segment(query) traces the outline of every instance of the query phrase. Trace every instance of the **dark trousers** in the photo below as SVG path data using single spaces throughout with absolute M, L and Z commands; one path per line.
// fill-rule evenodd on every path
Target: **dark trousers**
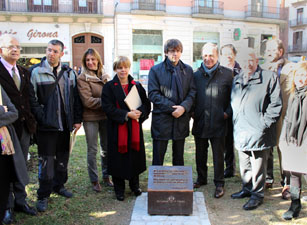
M 70 133 L 67 129 L 63 131 L 39 131 L 37 134 L 38 149 L 39 157 L 39 169 L 38 173 L 39 183 L 39 188 L 37 191 L 38 199 L 48 198 L 53 191 L 58 191 L 63 188 L 68 178 L 67 168 L 69 159 L 69 147 Z
M 195 136 L 196 152 L 196 160 L 197 172 L 198 176 L 197 181 L 200 183 L 207 183 L 207 169 L 208 171 L 207 163 L 208 155 L 209 139 L 211 144 L 213 156 L 214 174 L 214 182 L 216 186 L 224 186 L 224 137 L 204 138 L 196 138 Z
M 14 208 L 14 204 L 23 205 L 26 203 L 26 199 L 27 195 L 25 188 L 25 186 L 18 181 L 14 182 L 13 181 L 10 185 L 10 191 L 8 201 L 7 208 Z M 22 150 L 25 162 L 27 162 L 28 152 L 29 152 L 30 140 L 30 134 L 27 129 L 28 128 L 23 127 L 22 135 L 19 141 L 20 142 L 21 150 Z
M 270 148 L 267 164 L 267 168 L 266 183 L 274 183 L 274 177 L 273 173 L 274 167 L 274 159 L 273 154 L 274 148 Z M 282 163 L 282 158 L 281 160 L 282 155 L 278 146 L 277 148 L 279 159 L 279 164 L 280 168 L 281 182 L 282 186 L 286 185 L 290 185 L 290 172 L 284 170 L 283 171 L 281 161 Z
M 225 163 L 226 165 L 225 172 L 234 175 L 236 166 L 235 161 L 234 144 L 233 133 L 233 129 L 232 118 L 228 118 L 227 121 L 227 134 L 225 137 Z
M 153 160 L 152 165 L 163 165 L 164 159 L 168 144 L 168 140 L 157 140 L 153 139 Z M 173 166 L 183 166 L 184 164 L 184 155 L 183 157 L 184 151 L 184 147 L 185 139 L 180 139 L 182 140 L 172 140 L 172 162 Z
M 264 187 L 266 174 L 267 162 L 269 152 L 269 148 L 265 150 L 253 151 L 238 151 L 240 168 L 241 177 L 243 185 L 242 190 L 251 193 L 251 198 L 258 199 L 263 199 L 264 195 Z
M 13 160 L 13 156 L 1 155 L 0 156 L 0 179 L 1 183 L 0 188 L 0 222 L 2 221 L 4 217 L 5 211 L 7 207 L 8 198 L 10 190 L 10 183 L 14 180 L 16 179 L 15 170 Z
M 125 179 L 123 179 L 118 177 L 112 176 L 112 180 L 114 185 L 114 190 L 116 195 L 123 195 L 125 191 Z M 132 191 L 136 191 L 139 187 L 139 176 L 137 175 L 129 180 L 129 186 L 131 190 Z

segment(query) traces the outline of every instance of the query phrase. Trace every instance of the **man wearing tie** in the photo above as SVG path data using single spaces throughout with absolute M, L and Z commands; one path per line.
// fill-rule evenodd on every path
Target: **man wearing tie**
M 25 161 L 26 161 L 30 143 L 30 138 L 36 129 L 36 122 L 33 115 L 31 114 L 29 97 L 30 79 L 30 74 L 26 69 L 19 66 L 16 63 L 20 56 L 21 47 L 17 39 L 8 35 L 2 35 L 0 41 L 0 83 L 18 111 L 18 119 L 13 124 L 19 140 Z M 19 182 L 15 182 L 11 184 L 8 204 L 3 223 L 8 224 L 12 223 L 13 219 L 13 210 L 15 207 L 15 211 L 21 211 L 30 215 L 36 215 L 36 211 L 26 203 L 27 194 L 25 190 L 25 186 Z

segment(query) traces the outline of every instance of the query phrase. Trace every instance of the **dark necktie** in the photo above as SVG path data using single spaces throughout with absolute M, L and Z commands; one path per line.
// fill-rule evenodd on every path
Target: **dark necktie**
M 12 77 L 16 86 L 19 91 L 20 89 L 20 83 L 21 83 L 19 78 L 16 72 L 15 71 L 15 67 L 13 67 L 12 70 Z

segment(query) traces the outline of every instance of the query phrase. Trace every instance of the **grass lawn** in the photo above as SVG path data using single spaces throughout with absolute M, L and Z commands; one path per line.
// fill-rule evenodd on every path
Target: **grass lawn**
M 87 170 L 85 136 L 78 136 L 76 145 L 72 153 L 69 164 L 69 177 L 66 187 L 74 193 L 74 197 L 70 199 L 66 199 L 58 195 L 52 194 L 49 200 L 48 212 L 40 213 L 35 217 L 29 216 L 22 213 L 16 213 L 15 220 L 17 224 L 36 225 L 40 224 L 49 225 L 53 224 L 60 225 L 88 225 L 92 224 L 121 225 L 129 224 L 135 199 L 126 182 L 126 190 L 124 203 L 117 201 L 112 188 L 104 187 L 102 193 L 95 193 L 91 188 Z M 241 187 L 241 181 L 238 169 L 235 177 L 226 180 L 225 187 L 226 191 L 224 196 L 220 199 L 213 199 L 214 186 L 213 181 L 213 167 L 211 150 L 209 151 L 208 164 L 209 169 L 208 174 L 208 185 L 204 186 L 197 190 L 204 193 L 210 220 L 213 225 L 228 224 L 248 224 L 252 225 L 257 224 L 307 224 L 307 203 L 303 203 L 303 209 L 298 219 L 288 222 L 284 221 L 281 216 L 289 207 L 290 201 L 282 200 L 280 196 L 281 188 L 279 184 L 279 170 L 277 154 L 275 150 L 274 167 L 275 183 L 273 189 L 266 191 L 264 204 L 255 210 L 249 211 L 241 210 L 246 199 L 238 200 L 231 200 L 230 195 L 234 192 L 239 191 Z M 36 145 L 30 149 L 32 156 L 29 165 L 30 184 L 27 187 L 28 198 L 30 205 L 35 206 L 36 200 L 36 192 L 38 187 L 37 174 L 37 156 Z M 193 136 L 186 138 L 185 153 L 185 165 L 193 167 L 193 178 L 196 179 L 195 151 Z M 147 166 L 151 166 L 152 156 L 152 144 L 149 130 L 144 130 L 147 160 Z M 147 180 L 148 172 L 146 171 L 140 177 L 140 184 L 143 191 L 147 191 Z M 166 154 L 165 165 L 171 165 L 171 151 L 170 146 Z M 304 188 L 303 195 L 307 195 L 306 186 L 306 182 L 303 181 Z M 100 166 L 100 160 L 97 161 Z

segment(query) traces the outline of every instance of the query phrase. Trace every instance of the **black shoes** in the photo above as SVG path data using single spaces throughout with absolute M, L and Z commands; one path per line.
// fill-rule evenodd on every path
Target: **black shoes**
M 291 205 L 287 212 L 286 211 L 283 215 L 283 219 L 288 220 L 292 220 L 292 218 L 294 218 L 298 217 L 301 210 L 301 204 L 300 199 L 296 199 L 291 201 Z
M 124 201 L 124 194 L 116 194 L 116 197 L 118 201 Z
M 249 199 L 247 203 L 243 205 L 243 209 L 246 210 L 251 210 L 255 209 L 263 203 L 263 200 L 261 199 L 251 199 L 253 198 Z
M 36 207 L 39 213 L 40 212 L 45 212 L 47 210 L 48 206 L 48 199 L 46 198 L 42 199 L 38 199 L 36 206 Z
M 196 181 L 193 186 L 193 188 L 199 188 L 204 185 L 207 185 L 207 182 L 200 182 Z
M 23 205 L 15 205 L 15 211 L 20 212 L 22 212 L 29 215 L 35 216 L 37 214 L 36 210 L 32 207 L 31 207 L 26 203 Z
M 224 194 L 224 188 L 220 186 L 219 186 L 217 187 L 216 187 L 214 195 L 215 198 L 219 198 L 223 196 Z
M 247 197 L 249 197 L 252 195 L 250 193 L 243 190 L 240 191 L 235 193 L 231 195 L 231 198 L 234 199 L 239 199 Z
M 73 193 L 70 192 L 63 187 L 64 188 L 62 188 L 59 190 L 54 192 L 56 193 L 67 198 L 69 198 L 73 197 Z
M 227 171 L 227 169 L 224 173 L 224 178 L 229 178 L 234 177 L 234 173 L 231 171 Z
M 142 194 L 142 190 L 139 188 L 133 191 L 135 196 L 136 196 L 136 197 L 141 195 Z
M 9 208 L 11 209 L 7 209 L 5 212 L 4 219 L 3 217 L 2 223 L 5 224 L 11 224 L 13 221 L 13 209 Z

